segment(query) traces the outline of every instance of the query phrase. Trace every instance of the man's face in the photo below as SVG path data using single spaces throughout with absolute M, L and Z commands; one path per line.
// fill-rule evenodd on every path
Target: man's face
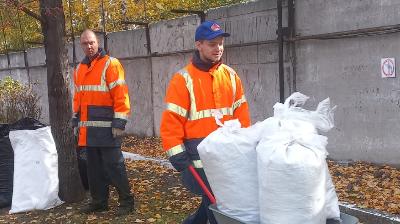
M 92 58 L 98 51 L 98 41 L 94 33 L 89 31 L 82 33 L 80 40 L 81 47 L 84 53 L 87 57 Z
M 206 40 L 196 41 L 196 47 L 200 54 L 200 57 L 203 61 L 210 62 L 214 63 L 220 61 L 221 58 L 223 54 L 224 48 L 224 37 L 220 36 L 215 38 L 211 40 Z

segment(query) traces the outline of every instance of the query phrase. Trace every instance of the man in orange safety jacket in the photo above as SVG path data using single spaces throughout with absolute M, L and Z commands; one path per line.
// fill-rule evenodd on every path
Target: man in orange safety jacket
M 175 74 L 170 81 L 166 94 L 166 109 L 162 115 L 160 131 L 163 147 L 169 156 L 169 160 L 175 169 L 181 172 L 183 183 L 188 189 L 194 193 L 202 195 L 202 202 L 197 211 L 184 220 L 184 224 L 204 224 L 208 221 L 212 224 L 216 223 L 214 216 L 208 209 L 210 202 L 190 173 L 187 168 L 190 164 L 194 166 L 207 185 L 208 183 L 197 150 L 197 146 L 205 137 L 218 128 L 214 116 L 220 117 L 222 122 L 233 119 L 239 119 L 243 127 L 249 127 L 250 121 L 248 106 L 240 78 L 234 70 L 221 62 L 224 46 L 224 38 L 231 35 L 223 31 L 215 21 L 205 21 L 196 29 L 195 38 L 195 44 L 196 50 L 190 63 Z
M 124 131 L 130 112 L 130 103 L 128 93 L 128 88 L 126 84 L 124 70 L 118 59 L 108 56 L 104 50 L 99 47 L 97 38 L 94 32 L 90 30 L 86 30 L 81 34 L 80 43 L 82 48 L 86 56 L 74 71 L 74 79 L 75 91 L 73 101 L 73 115 L 72 124 L 74 128 L 74 132 L 78 137 L 78 146 L 86 149 L 87 159 L 87 168 L 89 187 L 92 199 L 88 207 L 84 208 L 83 212 L 87 213 L 108 210 L 109 183 L 115 186 L 119 194 L 119 208 L 117 212 L 118 215 L 125 215 L 132 211 L 134 206 L 134 199 L 131 194 L 124 161 L 121 150 L 121 137 Z

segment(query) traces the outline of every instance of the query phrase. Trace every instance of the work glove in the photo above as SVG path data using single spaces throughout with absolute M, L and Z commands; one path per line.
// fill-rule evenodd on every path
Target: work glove
M 181 152 L 177 154 L 170 157 L 169 156 L 169 160 L 174 168 L 178 171 L 180 172 L 188 168 L 188 166 L 192 164 L 191 161 L 186 152 Z
M 114 138 L 121 138 L 124 134 L 124 130 L 117 128 L 112 128 L 112 134 Z

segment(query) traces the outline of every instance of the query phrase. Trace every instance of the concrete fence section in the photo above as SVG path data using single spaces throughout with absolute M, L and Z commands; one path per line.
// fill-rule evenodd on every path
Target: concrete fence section
M 400 133 L 400 123 L 397 118 L 400 111 L 400 84 L 398 78 L 381 78 L 380 69 L 380 59 L 386 57 L 400 58 L 400 33 L 325 40 L 304 40 L 285 45 L 284 53 L 285 91 L 286 98 L 292 91 L 299 91 L 311 97 L 308 108 L 315 109 L 316 103 L 329 96 L 333 104 L 338 106 L 335 115 L 336 128 L 327 134 L 329 138 L 328 150 L 332 159 L 351 159 L 400 165 L 400 156 L 397 138 Z M 198 16 L 194 15 L 176 19 L 149 24 L 149 44 L 145 28 L 111 33 L 107 34 L 107 44 L 110 55 L 120 59 L 126 70 L 126 79 L 130 89 L 132 115 L 127 127 L 128 133 L 148 136 L 159 135 L 159 126 L 164 104 L 165 91 L 171 76 L 190 60 L 194 47 L 194 32 L 201 20 Z M 273 114 L 272 106 L 279 100 L 278 67 L 278 46 L 274 42 L 277 38 L 276 31 L 278 22 L 276 0 L 260 0 L 257 1 L 209 10 L 206 14 L 206 19 L 218 20 L 232 36 L 226 39 L 226 47 L 223 60 L 237 71 L 242 80 L 250 107 L 253 122 L 264 120 Z M 375 1 L 343 0 L 326 1 L 322 0 L 296 0 L 295 5 L 295 27 L 297 36 L 305 36 L 393 25 L 397 25 L 400 20 L 400 3 L 396 0 Z M 36 82 L 36 90 L 41 97 L 41 104 L 43 108 L 44 121 L 48 123 L 48 112 L 45 55 L 43 48 L 27 49 L 28 70 L 25 67 L 24 53 L 12 53 L 8 55 L 0 55 L 0 79 L 10 74 L 13 78 L 26 82 Z M 84 57 L 77 38 L 75 42 L 76 55 L 78 62 Z M 283 13 L 283 26 L 287 26 L 288 8 L 284 2 Z M 72 44 L 68 43 L 67 47 L 72 72 Z M 102 46 L 104 37 L 99 35 Z M 147 54 L 150 43 L 151 54 Z

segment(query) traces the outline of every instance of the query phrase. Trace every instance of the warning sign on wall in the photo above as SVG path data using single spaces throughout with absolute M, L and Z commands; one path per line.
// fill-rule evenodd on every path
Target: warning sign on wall
M 395 58 L 382 58 L 381 61 L 381 72 L 382 78 L 395 77 L 396 77 L 395 72 Z

